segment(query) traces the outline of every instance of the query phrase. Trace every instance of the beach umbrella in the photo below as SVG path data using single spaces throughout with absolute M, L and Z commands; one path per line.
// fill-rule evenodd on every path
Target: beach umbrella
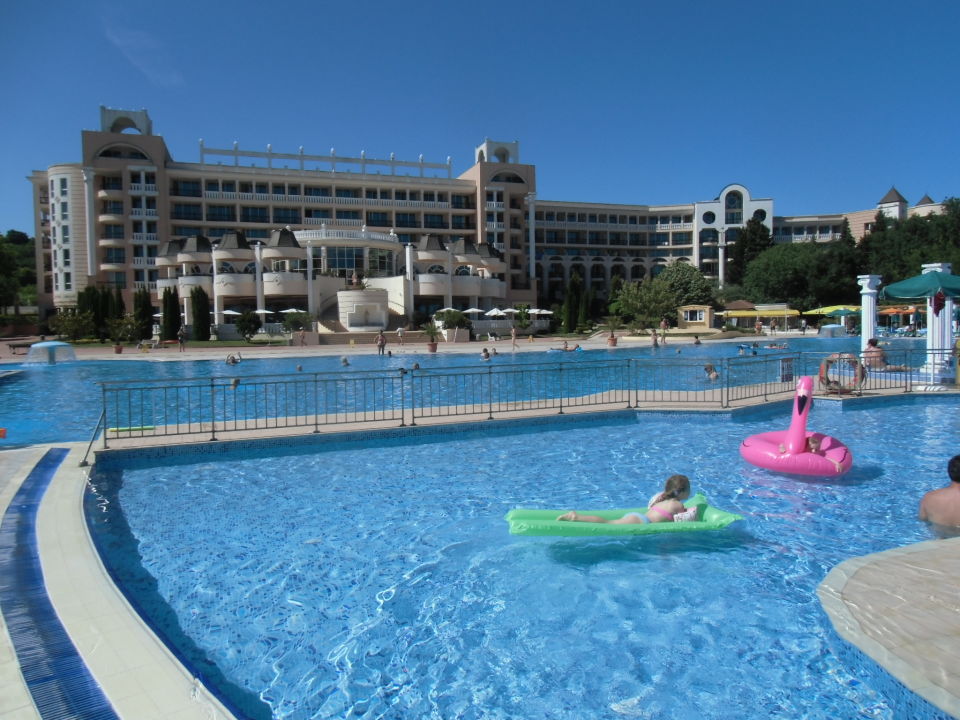
M 486 317 L 502 317 L 507 316 L 505 312 L 497 308 L 494 308 L 484 313 Z
M 826 316 L 831 317 L 845 317 L 858 314 L 858 311 L 840 308 L 826 314 Z
M 304 312 L 303 310 L 294 308 L 287 308 L 289 309 L 280 310 L 279 312 L 284 314 L 289 313 L 299 313 Z
M 224 315 L 240 315 L 243 314 L 237 311 L 227 309 L 222 311 L 223 316 Z
M 484 310 L 477 308 L 470 308 L 462 312 L 468 315 L 485 313 L 484 312 Z
M 553 311 L 548 310 L 544 309 L 540 309 L 538 314 L 543 315 L 554 315 Z
M 257 309 L 253 311 L 257 314 L 263 315 L 267 315 L 272 314 L 272 311 L 271 311 L 264 309 Z
M 881 296 L 889 298 L 930 298 L 940 292 L 947 296 L 956 298 L 960 296 L 960 276 L 936 271 L 925 273 L 888 285 L 881 289 Z
M 503 310 L 503 313 L 506 314 L 512 315 L 520 312 L 519 310 L 512 308 L 508 308 Z
M 456 308 L 448 307 L 444 307 L 437 311 L 436 311 L 435 315 L 441 313 L 445 312 L 454 311 L 455 309 Z

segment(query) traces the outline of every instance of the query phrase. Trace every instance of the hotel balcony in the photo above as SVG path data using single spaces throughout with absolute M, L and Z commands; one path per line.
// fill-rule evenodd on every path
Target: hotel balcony
M 158 213 L 157 209 L 153 208 L 132 208 L 130 213 L 131 217 L 138 218 L 146 217 L 149 218 L 154 218 L 158 217 Z
M 157 184 L 149 184 L 131 183 L 129 187 L 129 192 L 132 194 L 157 194 Z
M 481 288 L 480 297 L 505 298 L 506 292 L 506 282 L 493 278 L 481 278 Z
M 454 295 L 465 295 L 472 296 L 481 294 L 482 284 L 482 278 L 477 275 L 465 276 L 467 275 L 454 275 L 452 289 Z
M 105 223 L 123 223 L 125 218 L 123 213 L 105 212 L 98 215 L 98 221 Z
M 110 261 L 102 261 L 99 265 L 100 271 L 111 272 L 124 272 L 127 268 L 126 263 L 122 261 L 118 262 Z
M 134 232 L 132 238 L 134 242 L 158 242 L 158 237 L 157 233 L 138 233 Z
M 420 295 L 445 295 L 450 284 L 450 275 L 443 273 L 420 273 L 414 282 L 414 293 Z
M 211 276 L 207 275 L 185 275 L 177 278 L 177 285 L 178 291 L 181 297 L 188 296 L 193 289 L 200 286 L 209 296 L 212 296 L 213 285 Z M 160 281 L 158 281 L 158 289 Z
M 136 267 L 154 267 L 158 264 L 156 263 L 157 257 L 133 257 L 133 265 Z
M 158 281 L 134 281 L 133 285 L 135 290 L 145 289 L 149 291 L 156 291 L 157 289 Z
M 121 187 L 114 189 L 100 189 L 97 193 L 97 198 L 99 199 L 120 200 L 125 198 L 125 194 Z
M 178 283 L 178 278 L 164 278 L 156 280 L 156 287 L 158 294 L 162 294 L 163 290 L 168 289 L 173 290 L 177 290 L 179 286 Z
M 248 273 L 218 273 L 216 277 L 215 290 L 217 296 L 235 296 L 252 297 L 256 295 L 256 279 L 255 275 Z
M 126 240 L 123 238 L 98 238 L 98 247 L 124 247 L 126 244 Z
M 304 274 L 297 272 L 263 272 L 264 295 L 266 296 L 304 295 L 307 293 L 306 280 Z

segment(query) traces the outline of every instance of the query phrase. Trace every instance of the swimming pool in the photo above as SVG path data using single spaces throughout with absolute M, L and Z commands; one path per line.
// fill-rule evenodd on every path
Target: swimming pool
M 0 426 L 7 429 L 6 438 L 0 438 L 0 447 L 62 441 L 89 441 L 96 425 L 102 405 L 100 382 L 124 380 L 157 380 L 175 382 L 198 377 L 231 378 L 273 374 L 292 376 L 300 364 L 303 373 L 335 373 L 343 370 L 337 356 L 298 357 L 286 356 L 274 359 L 249 359 L 236 366 L 227 366 L 222 359 L 178 362 L 139 360 L 82 361 L 44 365 L 5 365 L 23 372 L 0 382 Z M 710 361 L 737 355 L 737 345 L 732 342 L 698 345 L 669 346 L 654 350 L 648 346 L 611 350 L 594 350 L 572 353 L 526 353 L 514 356 L 504 352 L 485 367 L 504 367 L 511 363 L 559 362 L 582 363 L 610 358 L 662 358 L 666 364 L 677 359 Z M 418 361 L 425 370 L 481 365 L 474 354 L 395 354 L 391 358 L 371 354 L 351 356 L 351 370 L 397 370 Z M 812 338 L 789 338 L 790 349 L 801 351 L 858 352 L 859 338 L 826 339 Z M 919 347 L 922 340 L 897 340 L 897 350 Z M 691 372 L 691 382 L 706 386 L 702 372 L 696 370 Z M 119 426 L 131 424 L 118 421 Z M 675 355 L 679 347 L 683 354 Z M 761 353 L 775 352 L 761 349 Z
M 597 418 L 478 424 L 460 428 L 353 434 L 333 439 L 209 447 L 210 453 L 177 454 L 160 450 L 98 465 L 85 505 L 97 545 L 124 590 L 199 672 L 249 717 L 625 718 L 895 717 L 895 708 L 847 669 L 830 649 L 832 632 L 814 591 L 829 569 L 844 559 L 933 537 L 914 516 L 922 492 L 943 484 L 945 463 L 960 432 L 960 401 L 950 397 L 907 397 L 844 404 L 817 401 L 809 427 L 841 438 L 855 454 L 854 471 L 839 480 L 794 479 L 745 465 L 736 454 L 741 437 L 789 423 L 788 404 L 744 414 L 613 413 Z M 682 472 L 716 505 L 746 517 L 723 531 L 612 539 L 512 537 L 502 517 L 513 506 L 595 509 L 641 503 L 673 472 Z

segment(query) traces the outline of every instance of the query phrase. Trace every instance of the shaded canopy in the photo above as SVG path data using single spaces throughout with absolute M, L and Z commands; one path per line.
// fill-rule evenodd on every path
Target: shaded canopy
M 882 297 L 897 298 L 926 298 L 931 297 L 942 291 L 947 297 L 960 297 L 960 276 L 936 271 L 931 271 L 886 286 L 881 291 Z

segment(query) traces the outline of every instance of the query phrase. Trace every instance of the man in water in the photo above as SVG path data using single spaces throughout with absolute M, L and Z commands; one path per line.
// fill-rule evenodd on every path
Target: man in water
M 922 499 L 919 508 L 919 519 L 938 525 L 960 527 L 960 455 L 956 455 L 948 463 L 948 474 L 951 481 L 949 485 L 943 488 L 927 492 Z

